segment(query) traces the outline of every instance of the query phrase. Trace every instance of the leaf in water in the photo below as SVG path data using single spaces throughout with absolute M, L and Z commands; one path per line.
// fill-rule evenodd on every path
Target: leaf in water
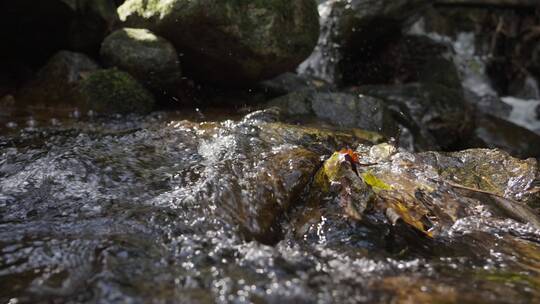
M 322 167 L 315 176 L 314 181 L 314 185 L 325 194 L 330 192 L 338 198 L 340 205 L 348 216 L 357 220 L 361 219 L 361 215 L 367 207 L 374 197 L 374 191 L 364 183 L 358 174 L 355 167 L 355 161 L 358 161 L 358 156 L 354 151 L 347 149 L 333 154 L 329 159 L 325 161 Z
M 389 185 L 384 182 L 378 178 L 369 171 L 362 174 L 362 178 L 365 183 L 373 188 L 373 190 L 377 193 L 382 190 L 384 190 L 388 191 L 393 190 L 392 186 Z
M 433 237 L 432 233 L 427 230 L 421 219 L 423 216 L 423 214 L 417 214 L 416 210 L 413 210 L 413 208 L 410 208 L 405 204 L 397 199 L 390 197 L 379 197 L 384 201 L 388 208 L 386 210 L 386 214 L 393 224 L 394 224 L 400 219 L 404 221 L 404 222 L 422 232 L 429 237 Z
M 341 149 L 343 150 L 339 151 L 340 154 L 349 156 L 351 162 L 356 164 L 359 163 L 359 157 L 357 153 L 351 149 Z

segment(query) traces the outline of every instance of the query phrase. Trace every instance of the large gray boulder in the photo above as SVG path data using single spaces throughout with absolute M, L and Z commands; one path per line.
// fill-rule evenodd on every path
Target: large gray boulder
M 171 87 L 181 78 L 181 71 L 177 53 L 173 45 L 166 40 L 153 34 L 150 30 L 142 29 L 125 28 L 114 32 L 105 39 L 100 50 L 102 60 L 109 66 L 112 66 L 128 72 L 134 77 L 149 88 L 155 91 L 161 91 Z
M 293 69 L 311 53 L 317 41 L 319 33 L 318 15 L 315 1 L 309 0 L 288 1 L 284 0 L 248 1 L 226 0 L 221 1 L 199 0 L 173 0 L 169 1 L 147 0 L 127 0 L 118 10 L 121 19 L 127 27 L 147 28 L 172 42 L 182 56 L 183 68 L 189 77 L 211 83 L 233 85 L 242 85 L 269 78 Z

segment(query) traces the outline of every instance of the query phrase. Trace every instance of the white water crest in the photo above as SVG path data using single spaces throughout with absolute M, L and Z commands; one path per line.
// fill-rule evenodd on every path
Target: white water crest
M 522 99 L 514 97 L 502 97 L 502 101 L 512 106 L 512 110 L 508 119 L 509 121 L 533 131 L 538 134 L 540 134 L 540 119 L 538 119 L 536 112 L 536 108 L 540 106 L 540 100 L 530 100 Z

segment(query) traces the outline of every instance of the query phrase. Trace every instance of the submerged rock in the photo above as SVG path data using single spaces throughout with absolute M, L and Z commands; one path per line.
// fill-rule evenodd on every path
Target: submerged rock
M 103 61 L 109 66 L 116 67 L 129 73 L 146 86 L 151 89 L 158 92 L 162 92 L 172 87 L 180 80 L 181 74 L 180 66 L 178 56 L 174 47 L 166 40 L 145 29 L 141 29 L 123 28 L 111 34 L 103 41 L 100 53 Z
M 278 118 L 276 108 L 249 114 L 236 125 L 224 124 L 207 135 L 212 137 L 199 146 L 199 152 L 215 164 L 213 168 L 218 170 L 211 173 L 211 179 L 205 180 L 209 192 L 200 193 L 204 197 L 208 196 L 213 197 L 228 210 L 228 215 L 239 225 L 245 236 L 269 244 L 279 241 L 282 236 L 280 222 L 287 211 L 300 204 L 305 188 L 313 177 L 320 165 L 320 156 L 330 152 L 339 146 L 354 146 L 355 142 L 371 143 L 373 138 L 355 130 L 337 131 L 301 126 L 280 122 Z
M 119 113 L 123 114 L 134 113 L 146 113 L 152 110 L 155 102 L 154 97 L 139 83 L 130 75 L 116 69 L 109 69 L 96 71 L 90 74 L 86 78 L 82 80 L 78 88 L 79 99 L 78 104 L 83 109 L 96 111 L 99 113 Z
M 506 152 L 496 149 L 470 149 L 464 151 L 448 153 L 428 152 L 420 154 L 421 161 L 428 163 L 435 167 L 442 179 L 470 188 L 481 190 L 512 200 L 522 202 L 528 205 L 540 207 L 539 203 L 540 195 L 540 186 L 538 183 L 540 180 L 540 174 L 538 160 L 532 158 L 526 159 L 520 159 L 513 157 Z
M 396 224 L 403 223 L 429 238 L 445 238 L 458 219 L 476 216 L 484 216 L 504 218 L 508 217 L 540 229 L 540 216 L 532 207 L 537 207 L 540 198 L 539 171 L 538 163 L 536 159 L 521 160 L 513 158 L 504 152 L 493 150 L 475 149 L 451 153 L 430 152 L 415 154 L 405 152 L 387 144 L 375 146 L 359 146 L 357 151 L 345 150 L 333 154 L 324 164 L 315 177 L 308 200 L 308 208 L 320 209 L 319 213 L 312 214 L 315 218 L 298 220 L 295 225 L 297 232 L 304 235 L 311 225 L 317 225 L 317 217 L 336 217 L 329 213 L 338 212 L 343 217 L 353 221 L 361 221 L 366 225 Z M 402 226 L 397 226 L 393 232 L 399 235 L 407 235 Z M 412 238 L 418 240 L 418 236 Z
M 252 1 L 189 1 L 185 0 L 159 1 L 127 0 L 118 10 L 121 19 L 128 27 L 147 28 L 171 41 L 182 55 L 183 66 L 187 75 L 196 79 L 217 84 L 242 85 L 269 78 L 293 69 L 310 54 L 319 36 L 318 19 L 315 2 L 311 0 L 288 1 L 284 0 Z

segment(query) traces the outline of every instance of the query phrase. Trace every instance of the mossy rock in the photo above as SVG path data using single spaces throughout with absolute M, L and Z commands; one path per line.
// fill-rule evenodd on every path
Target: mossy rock
M 85 54 L 67 51 L 60 51 L 53 56 L 41 70 L 37 73 L 36 77 L 23 87 L 17 94 L 16 99 L 19 104 L 27 106 L 48 107 L 59 107 L 63 108 L 71 106 L 76 106 L 76 101 L 78 98 L 78 87 L 81 82 L 88 74 L 96 71 L 101 67 Z
M 127 0 L 118 10 L 121 19 L 127 27 L 147 28 L 172 42 L 178 51 L 182 53 L 183 68 L 188 76 L 206 82 L 241 86 L 261 80 L 270 78 L 287 71 L 292 70 L 301 62 L 311 54 L 319 35 L 319 27 L 317 7 L 315 1 L 309 0 L 290 1 L 286 0 L 272 0 L 256 1 L 234 0 L 213 1 L 205 0 L 173 0 L 169 1 L 147 0 Z
M 150 89 L 157 91 L 168 89 L 178 82 L 181 76 L 180 66 L 177 53 L 173 45 L 165 39 L 155 35 L 147 29 L 141 29 L 125 28 L 114 32 L 105 39 L 100 50 L 102 60 L 109 66 L 113 66 L 126 71 Z
M 151 111 L 155 103 L 154 97 L 139 83 L 130 74 L 114 69 L 109 69 L 105 70 L 100 70 L 92 73 L 82 81 L 79 87 L 79 91 L 82 109 L 94 110 L 99 113 L 146 113 Z
M 534 159 L 522 160 L 514 158 L 500 150 L 473 149 L 450 153 L 430 152 L 413 154 L 386 144 L 371 147 L 360 145 L 356 151 L 345 149 L 335 153 L 325 161 L 314 178 L 310 194 L 319 197 L 315 201 L 324 203 L 328 202 L 343 209 L 339 213 L 354 219 L 360 219 L 365 215 L 374 212 L 384 214 L 390 223 L 396 225 L 401 221 L 421 232 L 428 237 L 443 235 L 461 218 L 481 215 L 480 206 L 492 212 L 491 216 L 510 218 L 525 223 L 529 223 L 536 228 L 540 227 L 540 217 L 534 209 L 540 197 L 538 162 Z M 321 208 L 332 210 L 329 205 Z

